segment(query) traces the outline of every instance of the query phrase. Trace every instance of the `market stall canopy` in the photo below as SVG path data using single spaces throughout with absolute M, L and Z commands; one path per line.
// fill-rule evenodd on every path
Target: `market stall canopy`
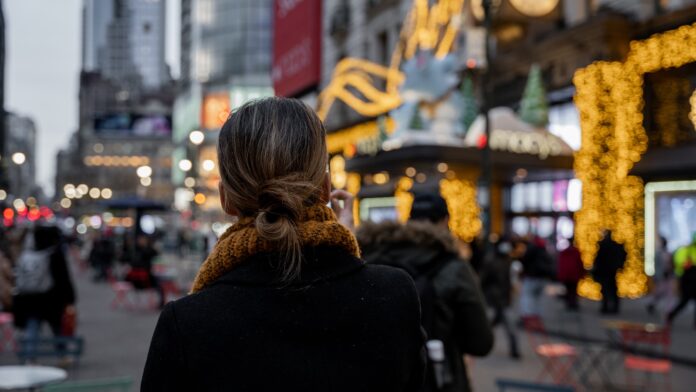
M 552 134 L 545 128 L 537 128 L 521 120 L 512 109 L 505 107 L 499 107 L 490 110 L 491 129 L 490 146 L 492 150 L 513 152 L 513 153 L 537 155 L 540 159 L 544 159 L 550 156 L 573 156 L 573 149 L 559 137 Z M 485 120 L 483 115 L 479 115 L 469 129 L 464 139 L 465 146 L 481 146 L 485 144 Z

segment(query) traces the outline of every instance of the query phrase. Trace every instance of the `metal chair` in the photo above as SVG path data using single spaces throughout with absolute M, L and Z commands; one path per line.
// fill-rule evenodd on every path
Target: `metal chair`
M 670 329 L 665 327 L 653 326 L 649 328 L 627 326 L 627 327 L 620 330 L 622 345 L 624 349 L 624 368 L 626 372 L 626 379 L 629 387 L 633 387 L 633 381 L 632 372 L 642 372 L 645 376 L 642 387 L 647 387 L 650 383 L 652 374 L 663 375 L 664 386 L 666 391 L 671 391 L 671 382 L 670 378 L 671 374 L 672 364 L 671 360 L 660 358 L 651 358 L 633 353 L 638 349 L 642 350 L 653 349 L 659 350 L 664 358 L 668 358 L 671 342 L 671 336 Z
M 521 391 L 548 392 L 575 392 L 575 390 L 572 386 L 556 385 L 535 383 L 526 381 L 509 379 L 497 379 L 496 384 L 500 392 L 504 392 L 508 390 Z
M 522 322 L 533 350 L 542 363 L 542 369 L 537 378 L 537 381 L 542 381 L 547 373 L 555 384 L 563 384 L 572 383 L 570 379 L 570 371 L 578 356 L 578 352 L 574 346 L 564 343 L 554 343 L 550 341 L 542 319 L 538 315 L 522 316 Z

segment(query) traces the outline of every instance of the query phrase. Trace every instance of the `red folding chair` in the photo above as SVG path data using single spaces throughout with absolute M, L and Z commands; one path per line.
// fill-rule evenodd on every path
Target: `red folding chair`
M 111 308 L 119 308 L 132 309 L 134 306 L 130 296 L 134 289 L 133 285 L 129 282 L 121 281 L 115 281 L 110 283 L 112 290 L 114 293 L 114 297 L 111 302 Z
M 557 343 L 551 342 L 544 325 L 543 321 L 539 315 L 522 316 L 523 325 L 527 333 L 528 338 L 533 350 L 542 363 L 542 369 L 537 378 L 540 383 L 545 377 L 548 374 L 553 382 L 557 384 L 571 385 L 575 384 L 570 376 L 570 371 L 576 360 L 578 355 L 576 348 L 574 346 L 564 343 Z
M 17 347 L 15 336 L 14 323 L 13 317 L 12 313 L 0 312 L 0 353 L 6 350 L 11 351 L 15 351 Z
M 652 376 L 654 374 L 663 376 L 664 386 L 664 391 L 671 391 L 671 374 L 672 364 L 668 357 L 671 344 L 670 328 L 651 325 L 639 326 L 628 325 L 620 330 L 622 343 L 625 350 L 624 359 L 624 367 L 626 374 L 626 380 L 629 387 L 633 387 L 633 381 L 632 372 L 639 372 L 645 375 L 643 384 L 639 385 L 644 389 L 650 385 Z M 652 349 L 662 353 L 664 358 L 650 358 L 633 353 L 637 350 L 648 350 Z

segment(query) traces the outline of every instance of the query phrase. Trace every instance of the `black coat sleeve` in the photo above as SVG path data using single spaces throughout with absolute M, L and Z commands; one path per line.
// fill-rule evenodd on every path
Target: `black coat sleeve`
M 76 299 L 75 292 L 63 249 L 59 249 L 51 255 L 51 272 L 54 282 L 53 294 L 57 296 L 61 306 L 65 306 L 74 304 Z
M 169 303 L 163 310 L 160 316 L 152 338 L 141 384 L 141 392 L 154 392 L 159 391 L 166 392 L 189 391 L 194 389 L 188 388 L 185 364 L 186 360 L 183 352 L 181 335 L 178 329 L 174 307 L 174 303 Z
M 460 261 L 451 264 L 441 272 L 439 282 L 435 282 L 437 292 L 446 292 L 454 317 L 454 324 L 453 331 L 455 340 L 461 352 L 467 354 L 479 356 L 487 355 L 491 351 L 494 341 L 493 333 L 487 315 L 479 284 L 471 266 L 467 262 Z

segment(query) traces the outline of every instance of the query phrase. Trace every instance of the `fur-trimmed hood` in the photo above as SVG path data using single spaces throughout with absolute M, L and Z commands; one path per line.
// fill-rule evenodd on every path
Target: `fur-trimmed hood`
M 405 269 L 411 273 L 421 269 L 432 261 L 444 255 L 451 255 L 456 258 L 456 246 L 453 238 L 447 229 L 426 221 L 410 221 L 405 224 L 389 221 L 378 223 L 365 222 L 355 231 L 365 262 L 391 265 Z

